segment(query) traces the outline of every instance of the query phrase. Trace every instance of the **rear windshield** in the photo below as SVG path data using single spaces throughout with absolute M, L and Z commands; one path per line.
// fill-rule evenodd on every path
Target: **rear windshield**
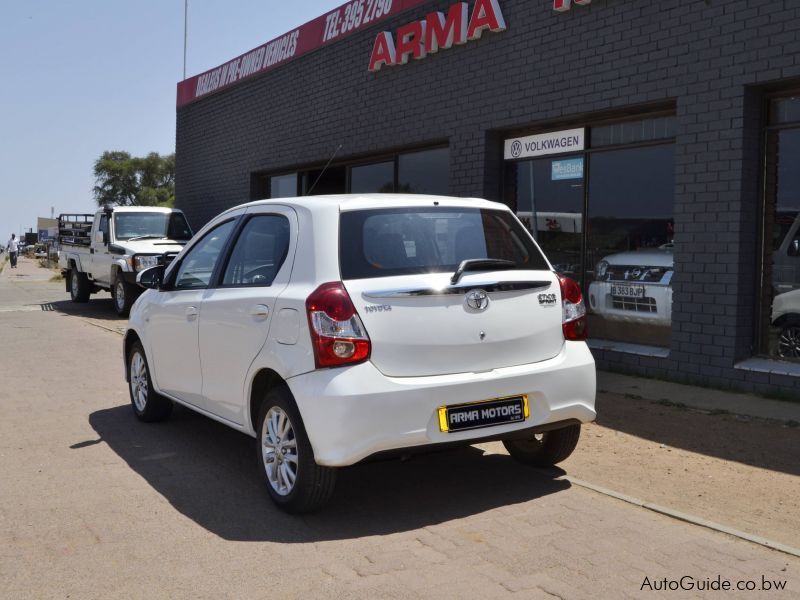
M 491 258 L 514 261 L 518 270 L 549 270 L 546 261 L 527 233 L 515 218 L 507 211 L 464 208 L 438 207 L 423 208 L 415 207 L 342 212 L 340 219 L 340 259 L 342 278 L 348 280 L 423 273 L 454 272 L 462 260 Z

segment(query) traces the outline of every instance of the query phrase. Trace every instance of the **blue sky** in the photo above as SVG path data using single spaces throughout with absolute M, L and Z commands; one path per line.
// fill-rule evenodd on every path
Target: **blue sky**
M 0 220 L 0 244 L 12 233 L 36 227 L 36 217 L 63 212 L 92 212 L 93 163 L 104 150 L 126 150 L 137 156 L 150 152 L 169 153 L 174 151 L 176 85 L 183 73 L 184 0 L 73 0 L 0 0 Z M 189 31 L 187 77 L 214 67 L 342 4 L 345 0 L 304 0 L 298 3 L 272 0 L 189 0 Z

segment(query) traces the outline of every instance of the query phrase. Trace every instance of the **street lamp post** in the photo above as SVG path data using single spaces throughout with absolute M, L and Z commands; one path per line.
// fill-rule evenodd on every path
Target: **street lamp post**
M 188 0 L 185 0 L 184 13 L 184 42 L 183 65 L 183 79 L 186 80 L 187 47 L 188 25 Z

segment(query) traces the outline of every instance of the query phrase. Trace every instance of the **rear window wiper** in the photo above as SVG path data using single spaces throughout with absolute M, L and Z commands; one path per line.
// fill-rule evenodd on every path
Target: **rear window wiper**
M 483 259 L 470 259 L 462 261 L 451 278 L 451 284 L 456 284 L 465 272 L 473 271 L 494 270 L 507 270 L 516 268 L 516 262 L 502 259 L 496 259 L 487 258 Z

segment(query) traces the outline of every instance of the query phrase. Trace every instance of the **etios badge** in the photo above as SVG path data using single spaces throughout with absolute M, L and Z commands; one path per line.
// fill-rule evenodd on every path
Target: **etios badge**
M 483 311 L 487 309 L 489 304 L 489 298 L 486 292 L 481 289 L 476 289 L 468 292 L 465 299 L 468 307 L 478 311 Z

